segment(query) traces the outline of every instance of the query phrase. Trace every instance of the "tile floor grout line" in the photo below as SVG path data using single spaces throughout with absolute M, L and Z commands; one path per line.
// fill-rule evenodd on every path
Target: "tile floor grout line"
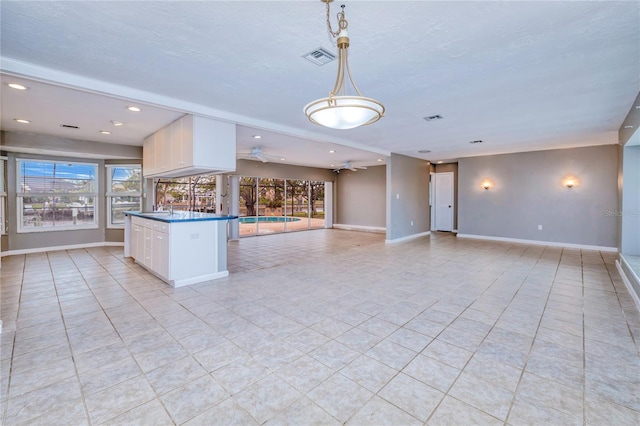
M 613 277 L 611 275 L 611 271 L 606 262 L 601 252 L 599 252 L 601 258 L 605 267 L 608 276 L 613 288 L 616 295 L 616 298 L 621 309 L 623 315 L 625 319 L 625 323 L 627 327 L 627 329 L 636 349 L 636 354 L 640 356 L 640 348 L 639 343 L 636 338 L 630 325 L 627 313 L 624 308 L 622 304 L 618 290 L 614 283 Z M 585 349 L 585 355 L 586 353 L 586 347 Z M 617 274 L 617 269 L 615 271 Z
M 13 363 L 15 355 L 15 350 L 18 334 L 18 329 L 17 324 L 19 317 L 22 303 L 21 303 L 23 295 L 24 285 L 24 280 L 27 263 L 26 255 L 20 255 L 24 258 L 23 263 L 18 301 L 18 307 L 16 313 L 15 321 L 16 325 L 13 334 L 11 350 L 11 356 L 8 361 L 9 363 L 9 374 L 5 397 L 3 403 L 3 407 L 2 424 L 4 424 L 9 413 L 8 410 L 9 406 L 13 368 Z
M 537 325 L 535 334 L 534 335 L 524 364 L 521 369 L 521 373 L 515 389 L 513 392 L 513 397 L 503 424 L 507 426 L 516 400 L 518 395 L 518 391 L 522 382 L 530 357 L 536 342 L 536 338 L 546 310 L 550 298 L 554 287 L 557 275 L 562 263 L 562 258 L 564 254 L 564 249 L 563 247 L 558 258 L 555 274 L 548 292 L 544 307 L 540 315 L 540 318 Z
M 460 370 L 460 375 L 459 373 L 445 392 L 444 391 L 444 396 L 439 402 L 427 419 L 425 423 L 429 421 L 437 411 L 439 407 L 447 396 L 454 398 L 459 401 L 459 399 L 449 393 L 462 374 L 469 363 L 477 351 L 477 347 L 473 354 L 467 361 L 464 366 Z M 460 318 L 460 317 L 467 309 L 471 309 L 471 305 L 476 301 L 484 294 L 503 276 L 505 272 L 502 272 L 491 284 L 487 286 L 487 287 L 479 296 L 475 298 L 473 302 L 469 305 L 460 313 L 456 319 Z M 507 308 L 505 307 L 500 314 L 483 338 L 478 347 L 485 341 L 491 332 L 495 328 L 497 323 L 504 314 Z M 514 293 L 509 302 L 508 307 L 515 298 L 519 290 Z M 497 419 L 496 417 L 477 407 L 473 407 L 486 414 Z M 509 412 L 507 412 L 507 417 L 506 415 L 503 422 L 506 426 Z M 525 276 L 520 284 L 518 288 L 520 289 L 526 278 Z M 442 334 L 447 328 L 444 328 L 438 335 Z M 460 401 L 468 405 L 472 405 L 466 402 Z M 521 258 L 524 252 L 518 257 Z M 433 338 L 436 340 L 437 336 Z M 515 390 L 514 392 L 514 398 L 515 396 Z M 455 345 L 453 346 L 460 347 Z M 516 262 L 514 261 L 512 264 Z M 539 256 L 538 259 L 539 262 Z
M 89 425 L 92 424 L 87 405 L 83 388 L 80 379 L 79 373 L 70 339 L 65 317 L 60 301 L 60 297 L 56 283 L 56 278 L 51 261 L 50 252 L 46 252 L 47 260 L 50 267 L 54 290 L 55 290 L 61 315 L 61 319 L 65 330 L 65 334 L 71 357 L 73 363 L 75 380 L 77 384 L 80 394 L 84 411 Z M 66 249 L 64 252 L 74 264 L 77 269 L 77 266 Z M 84 283 L 87 284 L 85 278 L 80 274 Z
M 93 295 L 96 301 L 99 305 L 102 311 L 121 341 L 129 355 L 138 368 L 141 374 L 149 385 L 155 395 L 154 399 L 158 401 L 169 416 L 173 421 L 173 418 L 168 411 L 164 403 L 153 387 L 149 382 L 147 378 L 146 374 L 143 369 L 134 355 L 130 350 L 129 346 L 120 333 L 115 325 L 112 321 L 111 317 L 95 295 L 92 288 L 87 283 L 87 286 Z M 135 298 L 126 288 L 122 287 L 122 284 L 114 277 L 113 277 L 100 261 L 94 256 L 92 252 L 85 250 L 86 252 L 96 263 L 112 277 L 124 291 L 136 300 L 136 303 L 146 310 Z M 104 421 L 109 421 L 134 409 L 149 402 L 150 401 L 144 401 L 144 402 L 135 407 L 132 407 L 128 410 L 124 412 L 117 414 Z M 72 255 L 70 256 L 71 260 L 79 271 L 80 271 L 76 262 Z M 115 386 L 123 382 L 119 383 L 114 384 L 104 389 L 108 389 Z M 129 269 L 132 269 L 125 262 L 121 262 Z M 87 415 L 91 425 L 91 418 L 87 412 Z M 80 272 L 83 277 L 83 280 L 87 281 L 81 271 Z M 86 400 L 83 396 L 83 402 Z M 82 386 L 81 389 L 82 392 Z M 85 404 L 86 407 L 86 401 Z

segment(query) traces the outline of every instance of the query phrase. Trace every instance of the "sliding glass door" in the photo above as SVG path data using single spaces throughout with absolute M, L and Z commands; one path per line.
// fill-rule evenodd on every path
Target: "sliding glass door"
M 239 220 L 240 236 L 259 235 L 323 228 L 324 224 L 324 182 L 290 179 L 239 177 Z

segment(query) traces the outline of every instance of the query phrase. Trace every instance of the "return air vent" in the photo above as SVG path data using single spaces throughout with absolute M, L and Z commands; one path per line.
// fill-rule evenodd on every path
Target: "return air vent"
M 321 66 L 335 60 L 336 56 L 332 53 L 321 47 L 320 47 L 302 56 L 308 60 L 319 66 Z
M 79 129 L 79 126 L 64 124 L 60 124 L 60 127 L 65 128 L 75 129 Z
M 476 144 L 483 143 L 483 141 L 481 140 L 475 140 L 468 142 L 471 144 Z
M 431 116 L 422 117 L 427 121 L 432 121 L 439 120 L 443 118 L 441 115 L 433 115 Z

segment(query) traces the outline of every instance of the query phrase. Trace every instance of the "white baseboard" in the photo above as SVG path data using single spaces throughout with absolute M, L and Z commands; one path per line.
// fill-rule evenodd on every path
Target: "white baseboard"
M 590 250 L 608 252 L 618 252 L 617 247 L 596 246 L 567 243 L 543 241 L 522 239 L 521 239 L 487 236 L 468 234 L 463 234 L 457 233 L 457 238 L 463 238 L 495 241 L 519 243 L 525 244 L 557 247 L 572 248 L 586 250 Z
M 625 285 L 636 305 L 639 312 L 640 310 L 640 296 L 634 289 L 632 285 L 623 268 L 621 263 L 624 262 L 626 269 L 630 271 L 633 274 L 636 281 L 640 282 L 640 279 L 635 272 L 631 268 L 627 261 L 621 256 L 615 263 L 618 270 Z
M 380 233 L 386 233 L 386 228 L 384 227 L 362 226 L 358 225 L 334 224 L 333 228 L 337 229 L 357 231 L 367 232 Z
M 29 249 L 13 250 L 5 251 L 0 254 L 1 257 L 16 255 L 30 254 L 47 252 L 51 251 L 70 250 L 88 248 L 102 247 L 111 246 L 124 246 L 124 242 L 97 242 L 95 243 L 90 243 L 70 245 L 45 247 Z
M 169 283 L 172 287 L 176 288 L 208 281 L 226 277 L 229 276 L 229 272 L 226 270 L 224 271 L 220 271 L 215 273 L 207 274 L 180 280 L 175 280 Z
M 404 237 L 391 240 L 387 239 L 386 238 L 385 243 L 389 244 L 393 244 L 412 240 L 426 236 L 428 236 L 432 233 L 429 231 L 427 231 L 422 233 L 416 234 L 414 234 Z

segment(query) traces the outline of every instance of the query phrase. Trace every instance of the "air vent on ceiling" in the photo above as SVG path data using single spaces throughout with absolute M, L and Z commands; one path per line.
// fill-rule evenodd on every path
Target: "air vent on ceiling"
M 425 149 L 421 150 L 419 150 L 418 153 L 429 153 L 432 151 Z
M 470 144 L 474 144 L 483 143 L 483 141 L 481 140 L 474 140 L 469 142 Z
M 431 116 L 422 117 L 427 121 L 432 121 L 439 120 L 443 118 L 441 115 L 433 115 Z
M 321 66 L 334 60 L 335 60 L 336 56 L 332 53 L 321 47 L 320 47 L 302 56 L 306 59 L 314 63 L 319 66 Z
M 60 127 L 65 128 L 75 129 L 79 129 L 79 126 L 64 124 L 60 124 Z

